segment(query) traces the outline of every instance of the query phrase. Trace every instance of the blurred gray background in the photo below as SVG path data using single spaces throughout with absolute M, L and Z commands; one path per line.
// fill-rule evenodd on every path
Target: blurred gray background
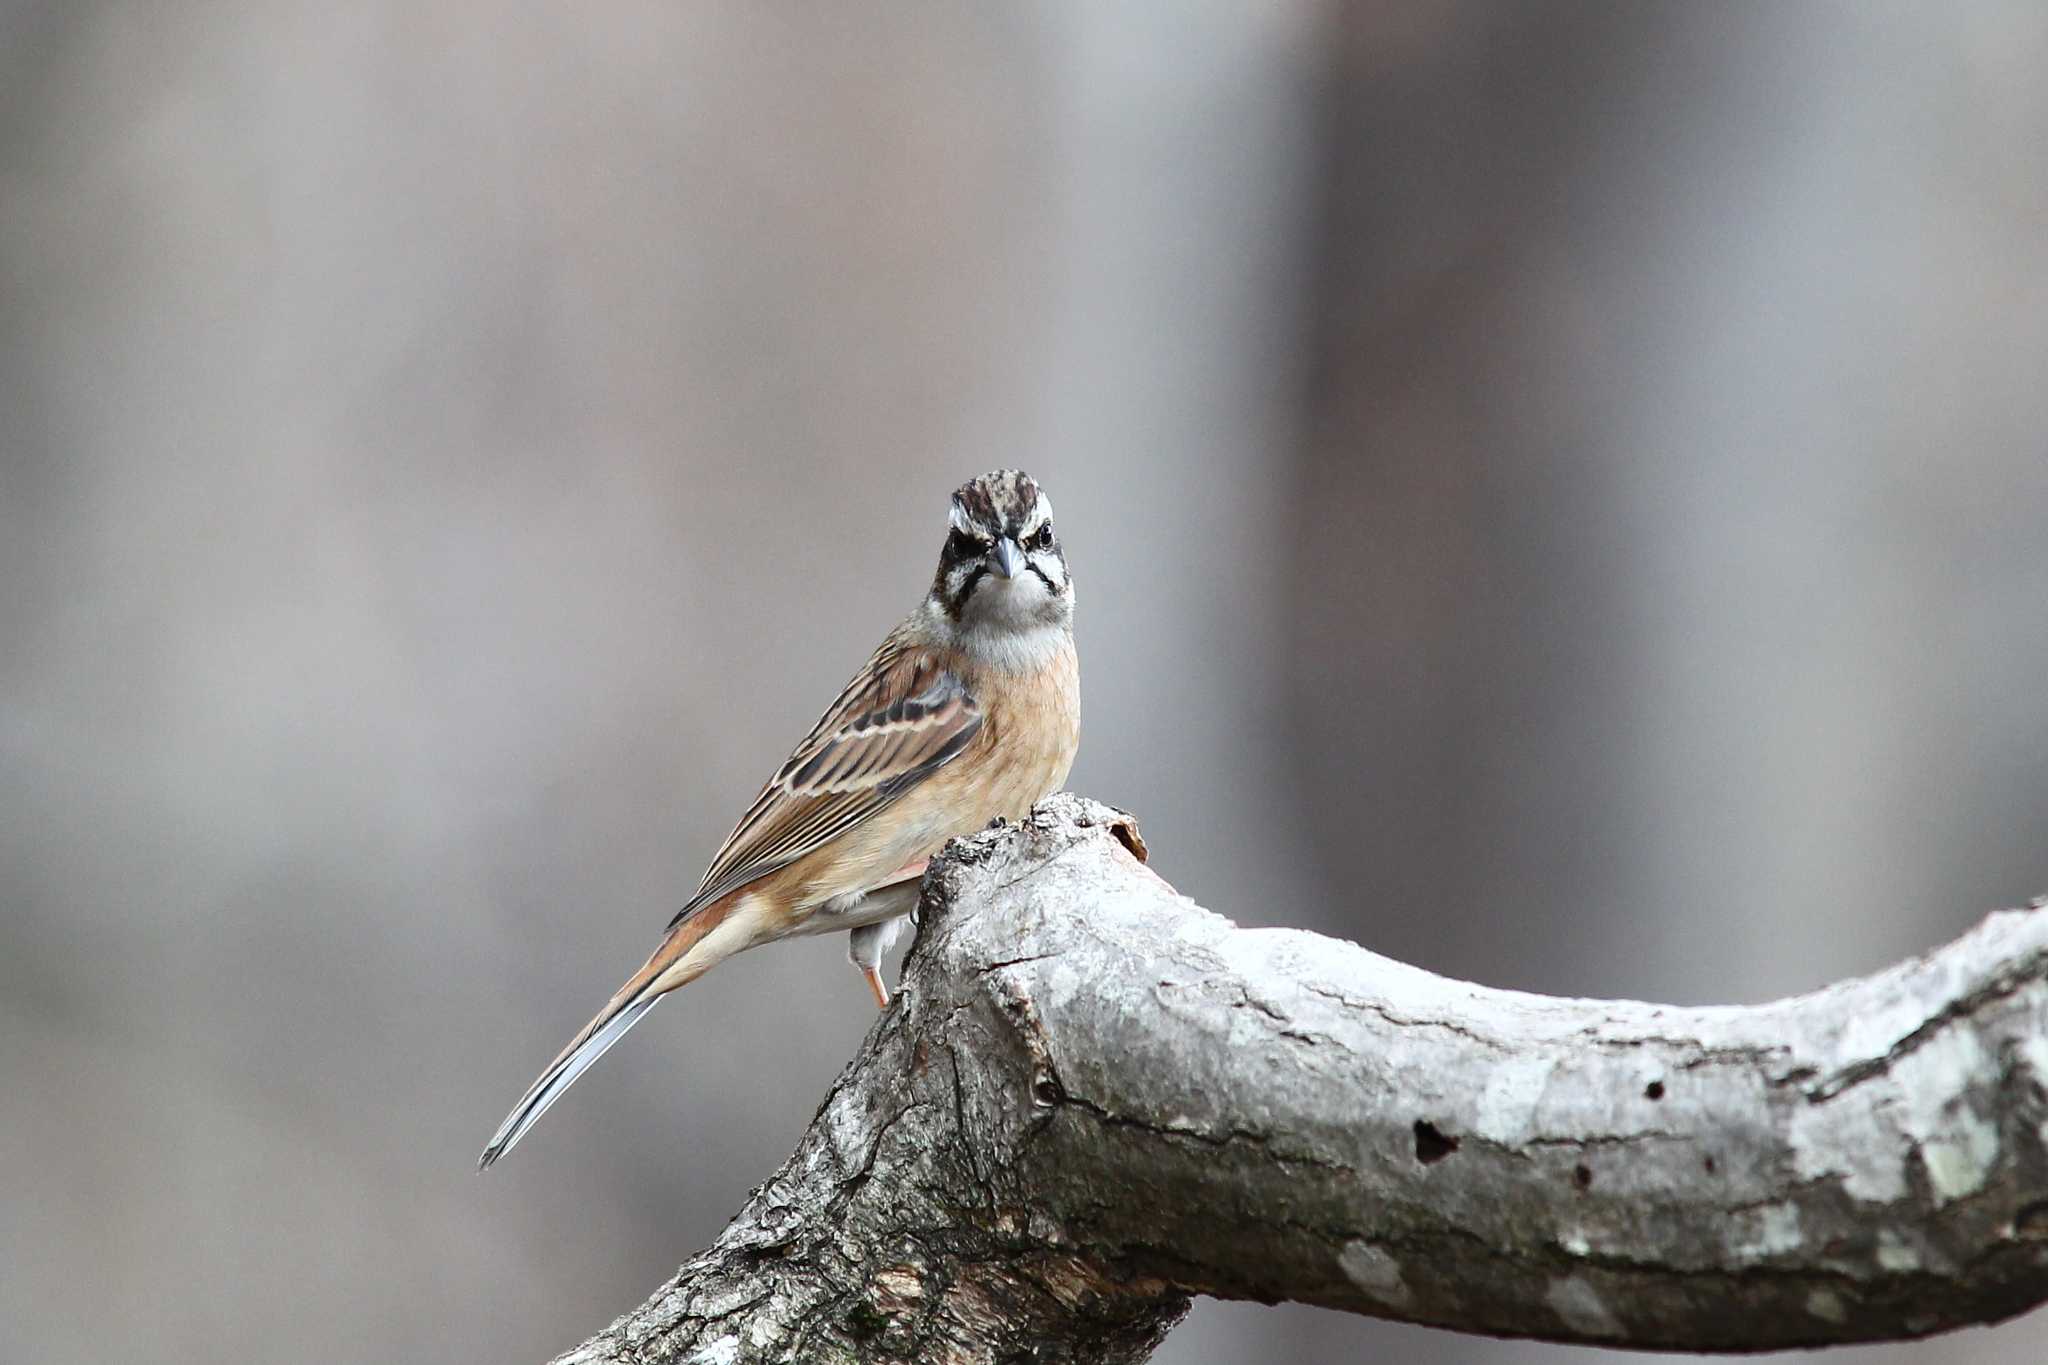
M 657 1014 L 488 1178 L 473 1159 L 510 1100 L 647 949 L 758 782 L 928 580 L 950 488 L 980 469 L 1019 463 L 1051 489 L 1080 587 L 1087 726 L 1075 787 L 1136 810 L 1167 877 L 1243 923 L 1303 925 L 1505 987 L 1693 1002 L 1763 1000 L 1913 954 L 2048 882 L 2048 6 L 1785 3 L 900 5 L 223 3 L 0 7 L 0 1360 L 543 1360 L 641 1300 L 775 1168 L 873 1016 L 836 939 L 743 956 Z M 1592 1353 L 1397 1328 L 1308 1309 L 1199 1305 L 1162 1361 L 1590 1362 Z M 1936 1343 L 1829 1355 L 1845 1365 L 2041 1360 L 2041 1317 Z

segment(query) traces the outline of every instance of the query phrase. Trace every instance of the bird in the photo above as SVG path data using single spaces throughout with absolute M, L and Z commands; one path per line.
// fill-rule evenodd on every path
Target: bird
M 480 1171 L 512 1149 L 551 1105 L 665 996 L 739 951 L 792 936 L 847 931 L 849 956 L 883 1011 L 891 1000 L 879 968 L 885 953 L 915 909 L 925 865 L 950 838 L 980 830 L 999 818 L 1021 819 L 1040 799 L 1063 787 L 1079 747 L 1079 671 L 1073 631 L 1075 593 L 1047 495 L 1027 473 L 1001 469 L 969 480 L 952 494 L 945 537 L 930 589 L 916 609 L 889 633 L 764 786 L 712 859 L 698 890 L 672 919 L 657 947 L 527 1089 L 480 1154 Z

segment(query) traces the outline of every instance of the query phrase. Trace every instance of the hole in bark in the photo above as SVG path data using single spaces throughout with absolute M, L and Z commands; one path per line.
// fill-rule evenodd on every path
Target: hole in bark
M 2042 1200 L 2023 1208 L 2014 1218 L 2014 1234 L 2018 1239 L 2033 1241 L 2048 1241 L 2048 1200 Z
M 1574 1167 L 1572 1179 L 1576 1188 L 1583 1190 L 1590 1188 L 1593 1180 L 1593 1174 L 1589 1166 L 1580 1164 Z
M 1110 826 L 1111 834 L 1141 863 L 1148 861 L 1148 850 L 1142 837 L 1134 824 L 1127 821 L 1117 821 Z
M 849 1334 L 859 1340 L 865 1340 L 880 1335 L 889 1325 L 888 1317 L 866 1303 L 856 1303 L 847 1311 L 846 1322 Z
M 1644 1096 L 1651 1101 L 1659 1101 L 1664 1097 L 1665 1089 L 1661 1080 L 1654 1080 L 1645 1087 Z
M 1032 1092 L 1034 1100 L 1040 1107 L 1050 1108 L 1059 1104 L 1062 1098 L 1061 1090 L 1058 1082 L 1048 1070 L 1040 1070 L 1034 1076 L 1032 1084 Z
M 1717 1173 L 1717 1162 L 1715 1157 L 1709 1155 L 1703 1158 L 1703 1167 L 1705 1172 L 1710 1175 Z
M 1413 1126 L 1416 1158 L 1424 1165 L 1432 1165 L 1458 1150 L 1460 1140 L 1446 1135 L 1433 1124 L 1425 1120 L 1416 1120 Z

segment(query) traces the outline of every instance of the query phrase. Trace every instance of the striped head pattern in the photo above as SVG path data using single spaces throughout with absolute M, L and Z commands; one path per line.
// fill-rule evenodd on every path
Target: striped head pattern
M 962 485 L 952 496 L 949 528 L 932 589 L 932 602 L 951 622 L 971 628 L 1028 630 L 1065 625 L 1072 616 L 1073 586 L 1053 526 L 1051 502 L 1029 474 L 1005 469 L 978 477 Z

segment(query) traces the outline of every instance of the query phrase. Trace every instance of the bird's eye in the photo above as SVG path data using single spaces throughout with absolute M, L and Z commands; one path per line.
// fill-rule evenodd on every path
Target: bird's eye
M 1043 523 L 1031 540 L 1032 548 L 1043 550 L 1050 550 L 1054 544 L 1053 524 L 1049 520 Z
M 980 538 L 958 529 L 954 529 L 949 538 L 948 550 L 954 558 L 964 559 L 981 554 L 986 548 L 986 542 Z

